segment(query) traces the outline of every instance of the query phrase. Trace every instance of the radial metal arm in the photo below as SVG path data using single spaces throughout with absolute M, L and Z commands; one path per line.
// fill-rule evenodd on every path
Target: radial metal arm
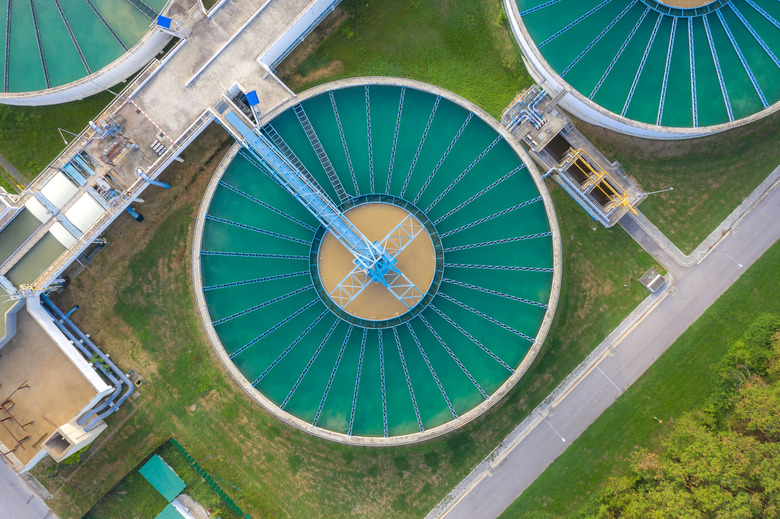
M 279 150 L 277 146 L 258 131 L 249 127 L 231 110 L 224 114 L 225 119 L 240 135 L 240 142 L 256 161 L 258 166 L 269 173 L 328 229 L 353 256 L 355 266 L 329 295 L 340 308 L 345 308 L 371 282 L 381 283 L 410 310 L 424 295 L 396 266 L 397 257 L 424 228 L 410 214 L 398 224 L 380 241 L 371 242 L 333 203 L 306 174 L 301 171 Z

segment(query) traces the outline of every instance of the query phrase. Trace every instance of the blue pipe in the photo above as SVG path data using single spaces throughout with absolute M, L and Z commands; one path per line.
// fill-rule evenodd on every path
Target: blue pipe
M 134 385 L 120 369 L 112 362 L 108 356 L 99 349 L 89 337 L 85 334 L 58 308 L 42 293 L 41 298 L 45 305 L 49 307 L 59 319 L 67 325 L 92 351 L 102 359 L 117 376 L 128 387 L 128 391 L 115 403 L 111 402 L 108 410 L 97 416 L 84 428 L 85 432 L 89 432 L 102 420 L 118 409 L 121 404 L 128 399 L 135 389 Z M 101 409 L 94 410 L 79 419 L 79 426 L 88 418 Z M 102 407 L 107 406 L 104 403 Z
M 166 183 L 151 179 L 144 172 L 140 168 L 137 172 L 142 179 L 149 183 L 160 187 L 166 189 L 170 189 L 170 185 Z
M 130 206 L 127 206 L 126 210 L 133 218 L 139 222 L 143 222 L 144 219 L 142 215 L 141 215 L 134 209 Z
M 516 114 L 512 116 L 512 123 L 506 128 L 510 131 L 514 130 L 518 126 L 523 123 L 524 120 L 530 121 L 537 130 L 541 126 L 534 117 L 532 113 L 526 110 L 520 110 L 519 113 L 519 118 L 516 112 Z
M 527 114 L 532 120 L 543 124 L 544 122 L 542 115 L 538 112 L 538 104 L 543 100 L 546 95 L 546 91 L 540 90 L 525 104 L 521 104 L 518 102 L 513 108 L 514 113 L 509 116 L 512 117 L 516 117 L 518 113 L 521 114 Z
M 82 425 L 88 418 L 111 404 L 122 391 L 123 383 L 108 373 L 101 363 L 96 363 L 97 367 L 110 379 L 116 388 L 113 394 L 100 405 L 94 408 L 80 417 L 77 421 L 77 425 Z M 50 300 L 44 301 L 50 309 L 50 313 L 56 326 L 89 358 L 94 355 L 88 351 L 84 345 L 84 341 L 76 338 L 70 330 L 64 325 L 62 320 L 57 319 L 54 311 L 61 313 L 58 308 L 54 307 Z
M 84 346 L 83 342 L 76 338 L 65 325 L 49 312 L 52 317 L 54 323 L 60 330 L 85 356 L 88 359 L 94 355 Z M 99 410 L 105 407 L 115 400 L 118 395 L 122 392 L 123 383 L 107 371 L 103 365 L 99 363 L 93 364 L 108 378 L 115 387 L 115 391 L 104 401 Z M 84 423 L 81 416 L 77 422 L 80 425 Z M 96 410 L 94 407 L 92 411 Z M 86 414 L 82 416 L 88 416 Z
M 532 121 L 529 114 L 525 110 L 521 110 L 518 117 L 517 113 L 512 116 L 511 123 L 507 127 L 507 131 L 513 131 L 514 129 L 525 121 Z
M 544 124 L 544 120 L 541 114 L 538 109 L 538 104 L 543 100 L 546 94 L 543 90 L 537 96 L 530 104 L 530 111 L 537 116 L 542 124 Z

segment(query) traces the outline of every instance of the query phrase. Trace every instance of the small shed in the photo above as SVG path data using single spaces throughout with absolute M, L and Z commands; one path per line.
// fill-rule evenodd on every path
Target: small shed
M 170 502 L 154 519 L 182 519 L 183 517 L 177 508 Z
M 652 293 L 656 293 L 664 284 L 666 280 L 655 268 L 651 268 L 644 274 L 640 280 L 640 283 L 648 289 Z
M 169 465 L 167 465 L 159 455 L 154 455 L 147 463 L 142 466 L 139 472 L 169 503 L 175 499 L 184 489 L 187 485 L 178 476 Z

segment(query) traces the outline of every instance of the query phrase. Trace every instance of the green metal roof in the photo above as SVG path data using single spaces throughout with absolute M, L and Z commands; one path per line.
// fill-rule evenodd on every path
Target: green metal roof
M 159 455 L 154 455 L 139 471 L 142 475 L 169 503 L 187 486 L 176 474 L 163 460 Z M 168 516 L 159 515 L 158 517 L 166 518 Z M 179 515 L 174 517 L 181 517 Z
M 182 519 L 183 516 L 181 514 L 174 506 L 174 505 L 169 503 L 156 517 L 155 519 Z

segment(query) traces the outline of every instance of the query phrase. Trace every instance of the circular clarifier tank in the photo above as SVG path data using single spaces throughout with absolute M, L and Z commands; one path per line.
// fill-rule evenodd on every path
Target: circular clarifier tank
M 370 282 L 346 302 L 335 295 L 355 266 L 352 253 L 243 149 L 229 156 L 212 180 L 201 209 L 196 232 L 195 285 L 204 323 L 223 362 L 246 391 L 282 420 L 315 435 L 342 442 L 373 445 L 406 443 L 436 436 L 461 425 L 483 412 L 514 385 L 536 355 L 548 330 L 557 297 L 560 258 L 555 220 L 548 194 L 541 180 L 532 176 L 514 146 L 505 140 L 493 118 L 454 95 L 417 82 L 377 79 L 366 85 L 351 80 L 318 87 L 272 113 L 260 130 L 311 178 L 362 234 L 389 250 L 403 249 L 394 255 L 395 267 L 419 290 L 419 296 L 407 301 L 382 283 Z M 407 236 L 392 245 L 392 236 Z
M 508 0 L 508 9 L 513 18 L 515 30 L 532 65 L 541 75 L 570 88 L 578 100 L 570 106 L 575 112 L 600 124 L 610 126 L 609 119 L 644 129 L 648 135 L 668 131 L 693 135 L 717 131 L 752 120 L 780 106 L 780 4 L 775 0 L 629 0 Z
M 69 85 L 98 72 L 114 62 L 134 46 L 148 33 L 158 14 L 166 6 L 166 0 L 4 0 L 0 4 L 0 10 L 5 16 L 5 22 L 1 28 L 4 37 L 0 38 L 4 60 L 0 60 L 0 83 L 2 90 L 0 100 L 19 98 L 15 94 L 35 92 L 43 95 L 48 90 Z

